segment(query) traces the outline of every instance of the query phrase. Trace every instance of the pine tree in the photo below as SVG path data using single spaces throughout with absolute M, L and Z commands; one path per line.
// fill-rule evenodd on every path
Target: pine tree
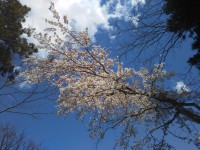
M 188 32 L 189 32 L 190 37 L 192 37 L 194 41 L 193 42 L 192 48 L 198 52 L 194 55 L 194 56 L 190 58 L 188 62 L 192 65 L 196 66 L 199 70 L 200 68 L 200 16 L 198 15 L 200 12 L 200 8 L 199 10 L 200 5 L 200 1 L 198 0 L 189 1 L 185 0 L 166 0 L 166 5 L 165 3 L 164 9 L 165 13 L 169 15 L 169 17 L 167 21 L 167 25 L 168 31 L 172 32 L 177 33 L 180 37 L 185 38 Z
M 10 80 L 14 79 L 14 75 L 17 73 L 15 71 L 14 73 L 13 55 L 18 54 L 20 58 L 26 57 L 34 52 L 38 51 L 37 50 L 34 45 L 35 44 L 29 43 L 26 41 L 28 40 L 20 35 L 25 34 L 29 35 L 30 36 L 25 28 L 23 28 L 22 23 L 25 22 L 25 18 L 28 13 L 31 9 L 25 5 L 23 5 L 17 0 L 0 0 L 0 75 L 5 76 L 7 75 Z

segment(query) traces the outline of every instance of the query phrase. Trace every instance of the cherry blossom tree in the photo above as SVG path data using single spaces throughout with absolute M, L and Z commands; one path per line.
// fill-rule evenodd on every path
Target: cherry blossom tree
M 52 27 L 45 29 L 44 33 L 35 34 L 34 36 L 39 43 L 38 48 L 44 49 L 48 51 L 48 57 L 44 58 L 39 58 L 32 56 L 24 60 L 29 69 L 24 71 L 24 75 L 27 76 L 30 83 L 35 84 L 42 82 L 47 82 L 59 88 L 60 92 L 58 100 L 58 113 L 67 115 L 72 112 L 76 113 L 78 119 L 84 119 L 90 116 L 89 129 L 90 137 L 96 139 L 103 139 L 109 129 L 118 129 L 119 135 L 116 141 L 116 146 L 126 149 L 128 148 L 135 149 L 151 148 L 156 149 L 171 149 L 167 139 L 168 135 L 184 141 L 192 142 L 199 147 L 200 142 L 198 138 L 198 131 L 195 127 L 199 125 L 200 121 L 199 93 L 194 91 L 183 91 L 178 93 L 171 89 L 164 88 L 161 83 L 169 79 L 174 73 L 167 73 L 164 69 L 164 63 L 156 64 L 154 68 L 150 69 L 142 68 L 138 71 L 133 68 L 124 68 L 122 63 L 118 62 L 117 59 L 110 58 L 108 53 L 105 49 L 98 45 L 94 45 L 88 35 L 88 29 L 82 32 L 79 32 L 71 28 L 66 16 L 63 17 L 63 21 L 54 7 L 54 4 L 52 3 L 49 10 L 53 13 L 54 20 L 46 20 Z

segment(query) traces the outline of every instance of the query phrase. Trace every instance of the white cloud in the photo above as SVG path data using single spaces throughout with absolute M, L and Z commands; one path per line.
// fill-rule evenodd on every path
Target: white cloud
M 101 0 L 41 0 L 36 2 L 35 0 L 20 0 L 22 4 L 26 4 L 27 6 L 31 7 L 31 12 L 29 13 L 29 17 L 27 18 L 26 25 L 29 25 L 34 27 L 38 29 L 36 30 L 42 31 L 45 27 L 47 25 L 44 20 L 50 18 L 52 18 L 50 11 L 48 10 L 51 1 L 54 2 L 56 8 L 58 12 L 62 15 L 67 15 L 69 20 L 74 20 L 75 24 L 75 28 L 76 27 L 80 30 L 84 30 L 85 28 L 89 28 L 89 33 L 92 37 L 98 30 L 99 25 L 100 26 L 105 29 L 110 29 L 109 19 L 112 18 L 118 18 L 122 17 L 124 13 L 128 14 L 131 9 L 139 4 L 145 4 L 145 0 L 127 0 L 122 3 L 122 0 L 111 0 L 107 1 L 104 5 L 101 5 Z M 111 7 L 115 6 L 114 12 L 109 11 Z
M 20 89 L 30 89 L 31 88 L 31 84 L 27 83 L 29 82 L 23 81 L 25 82 L 22 82 L 18 85 Z
M 145 5 L 145 0 L 112 0 L 108 1 L 105 5 L 107 9 L 108 10 L 112 9 L 114 11 L 110 12 L 109 17 L 111 18 L 122 19 L 126 21 L 132 21 L 133 24 L 137 25 L 138 21 L 140 15 L 138 11 L 135 16 L 131 15 L 134 13 L 132 13 L 133 9 L 137 10 L 137 6 L 140 5 Z
M 111 35 L 108 37 L 112 40 L 113 40 L 117 37 L 112 35 Z
M 37 53 L 34 55 L 38 58 L 46 58 L 48 55 L 48 51 L 43 49 L 39 49 Z
M 132 7 L 133 6 L 137 6 L 139 4 L 144 5 L 145 4 L 145 0 L 131 0 Z
M 101 6 L 100 5 L 100 0 L 41 0 L 36 3 L 36 1 L 34 0 L 19 0 L 24 4 L 32 8 L 28 18 L 26 24 L 30 24 L 29 25 L 37 28 L 37 30 L 42 31 L 45 27 L 47 25 L 44 20 L 47 18 L 47 19 L 52 18 L 50 11 L 48 9 L 50 5 L 50 2 L 53 1 L 55 5 L 56 10 L 61 14 L 59 15 L 67 15 L 67 16 L 69 20 L 73 20 L 75 22 L 75 26 L 77 29 L 81 31 L 88 27 L 90 36 L 94 36 L 98 29 L 98 26 L 101 26 L 102 28 L 109 29 L 109 15 L 105 7 Z
M 180 82 L 176 82 L 175 91 L 176 89 L 177 93 L 182 94 L 180 93 L 186 92 L 190 92 L 190 90 L 183 81 L 178 81 Z
M 22 74 L 21 70 L 22 72 L 22 67 L 20 66 L 16 66 L 14 69 L 14 71 L 19 71 L 19 73 L 16 77 L 17 85 L 16 83 L 17 87 L 19 87 L 21 89 L 26 89 L 29 88 L 27 89 L 31 88 L 31 84 L 29 83 L 28 82 L 28 77 L 23 74 Z
M 100 26 L 105 29 L 109 29 L 110 28 L 109 21 L 109 15 L 105 7 L 100 6 L 100 0 L 65 0 L 66 5 L 65 3 L 63 6 L 64 1 L 62 0 L 63 1 L 59 0 L 57 4 L 55 4 L 56 8 L 63 14 L 65 14 L 68 16 L 69 20 L 72 20 L 72 18 L 75 22 L 75 27 L 76 27 L 80 30 L 85 30 L 83 29 L 88 28 L 89 30 L 89 34 L 92 36 L 97 32 L 98 28 L 98 26 Z
M 36 28 L 36 32 L 41 32 L 46 28 L 48 24 L 45 21 L 45 19 L 51 19 L 52 15 L 49 10 L 50 4 L 51 1 L 54 2 L 56 10 L 59 12 L 60 16 L 67 15 L 69 21 L 73 21 L 76 29 L 82 31 L 88 28 L 89 34 L 92 38 L 97 32 L 99 27 L 100 27 L 107 30 L 112 29 L 111 25 L 109 23 L 109 19 L 114 18 L 118 18 L 122 19 L 123 18 L 126 22 L 129 19 L 133 20 L 133 24 L 137 24 L 137 16 L 133 16 L 132 18 L 124 17 L 128 14 L 130 14 L 131 9 L 139 4 L 145 4 L 145 0 L 125 0 L 122 4 L 122 0 L 110 0 L 106 1 L 102 6 L 101 4 L 101 0 L 42 0 L 37 1 L 33 0 L 20 0 L 21 4 L 25 4 L 29 7 L 31 7 L 31 13 L 30 11 L 28 18 L 27 16 L 26 22 L 24 26 L 30 26 Z M 48 53 L 44 50 L 39 50 L 39 53 L 36 55 L 40 57 L 45 57 Z M 32 42 L 37 42 L 32 38 L 28 39 Z M 110 11 L 110 8 L 112 8 L 114 7 L 113 11 Z
M 28 81 L 28 77 L 24 75 L 21 73 L 16 77 L 17 80 L 15 81 L 19 81 L 18 82 L 17 86 L 21 89 L 30 89 L 32 86 L 31 85 Z

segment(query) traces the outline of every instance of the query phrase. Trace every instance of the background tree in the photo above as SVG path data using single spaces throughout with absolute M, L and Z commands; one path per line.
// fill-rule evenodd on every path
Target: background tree
M 166 0 L 166 3 L 165 3 L 163 8 L 165 13 L 169 16 L 167 20 L 167 28 L 169 32 L 173 32 L 178 34 L 180 38 L 185 38 L 189 35 L 194 41 L 192 47 L 195 50 L 197 50 L 197 52 L 194 56 L 189 59 L 189 63 L 192 65 L 195 65 L 199 70 L 200 68 L 200 16 L 198 15 L 200 12 L 199 8 L 200 6 L 200 1 L 196 0 L 189 2 L 185 0 Z
M 40 150 L 44 149 L 41 145 L 37 144 L 31 140 L 27 140 L 25 137 L 24 133 L 18 133 L 14 127 L 8 124 L 0 124 L 0 149 L 3 150 L 11 150 L 9 149 L 18 150 Z
M 25 22 L 25 18 L 28 13 L 31 9 L 25 5 L 24 6 L 17 0 L 0 0 L 0 54 L 1 52 L 0 59 L 0 74 L 4 76 L 8 75 L 9 79 L 14 79 L 14 74 L 18 72 L 14 72 L 14 68 L 15 64 L 13 64 L 15 54 L 20 57 L 22 58 L 26 57 L 34 52 L 37 52 L 37 50 L 34 45 L 35 44 L 29 43 L 28 43 L 26 38 L 22 37 L 23 34 L 30 36 L 29 30 L 22 27 L 22 23 Z
M 159 61 L 164 62 L 166 57 L 173 47 L 177 45 L 181 41 L 177 34 L 168 31 L 167 26 L 167 17 L 163 9 L 165 2 L 164 0 L 146 0 L 146 4 L 142 6 L 138 7 L 138 9 L 133 8 L 131 14 L 127 16 L 126 22 L 121 23 L 117 21 L 115 23 L 115 29 L 113 34 L 115 35 L 119 44 L 119 48 L 121 56 L 123 56 L 129 53 L 133 52 L 132 56 L 135 57 L 130 61 L 138 61 L 148 63 L 146 62 L 154 63 Z M 139 57 L 146 59 L 135 59 Z M 148 55 L 143 56 L 144 53 L 147 53 Z M 122 39 L 121 37 L 128 37 Z M 132 22 L 138 22 L 136 24 Z
M 142 6 L 138 7 L 138 9 L 133 8 L 132 13 L 128 17 L 128 21 L 122 24 L 116 21 L 116 29 L 115 34 L 118 39 L 120 46 L 122 56 L 130 52 L 134 52 L 133 57 L 138 58 L 139 55 L 143 58 L 145 52 L 146 53 L 145 57 L 146 58 L 141 60 L 146 63 L 151 61 L 154 62 L 156 61 L 165 62 L 166 59 L 169 53 L 174 52 L 175 48 L 180 47 L 184 40 L 192 38 L 194 42 L 193 43 L 192 49 L 197 50 L 196 54 L 188 60 L 189 64 L 198 68 L 199 60 L 199 22 L 200 18 L 197 14 L 199 13 L 198 7 L 200 6 L 200 2 L 196 0 L 191 2 L 178 0 L 173 1 L 171 0 L 146 0 L 146 4 Z M 122 35 L 126 35 L 127 39 L 120 39 L 125 36 Z M 133 20 L 136 20 L 137 24 L 133 24 Z M 133 61 L 139 59 L 132 59 Z
M 5 114 L 25 115 L 28 116 L 35 118 L 40 117 L 38 116 L 45 115 L 53 114 L 56 112 L 51 108 L 46 108 L 46 104 L 53 105 L 54 101 L 53 97 L 57 94 L 57 89 L 56 91 L 55 87 L 51 87 L 44 83 L 43 84 L 33 85 L 28 84 L 26 79 L 18 77 L 17 78 L 15 82 L 10 82 L 6 77 L 4 78 L 1 77 L 0 82 L 0 117 Z
M 24 60 L 29 67 L 23 74 L 29 77 L 29 83 L 37 83 L 43 81 L 47 81 L 58 87 L 60 91 L 58 101 L 59 113 L 69 114 L 71 112 L 77 112 L 77 118 L 82 119 L 90 115 L 89 130 L 91 138 L 103 139 L 108 130 L 113 129 L 119 129 L 119 135 L 116 141 L 116 145 L 122 148 L 141 149 L 151 148 L 156 149 L 171 149 L 172 147 L 167 140 L 168 135 L 179 139 L 191 142 L 199 148 L 200 144 L 197 126 L 198 127 L 200 123 L 199 91 L 189 91 L 185 89 L 178 93 L 171 89 L 162 86 L 161 82 L 164 82 L 173 75 L 165 71 L 162 63 L 156 65 L 151 69 L 144 69 L 136 70 L 132 68 L 123 68 L 123 65 L 116 60 L 109 57 L 108 53 L 100 46 L 92 45 L 89 37 L 87 31 L 79 32 L 68 29 L 68 22 L 66 17 L 63 18 L 65 24 L 61 23 L 59 15 L 52 4 L 50 8 L 56 21 L 46 20 L 53 27 L 45 29 L 45 33 L 34 34 L 40 44 L 40 48 L 49 49 L 49 57 L 40 59 L 32 56 Z

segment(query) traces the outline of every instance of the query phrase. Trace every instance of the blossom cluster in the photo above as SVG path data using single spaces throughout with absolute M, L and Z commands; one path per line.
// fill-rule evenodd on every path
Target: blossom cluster
M 49 55 L 45 58 L 39 58 L 32 56 L 24 60 L 29 68 L 28 70 L 24 71 L 24 75 L 28 76 L 30 83 L 37 83 L 46 80 L 56 86 L 60 89 L 60 93 L 58 101 L 60 112 L 68 113 L 77 110 L 82 111 L 83 114 L 96 110 L 100 112 L 106 111 L 107 115 L 113 114 L 121 108 L 129 108 L 132 114 L 134 111 L 135 113 L 144 108 L 152 107 L 154 104 L 150 99 L 150 97 L 155 88 L 152 84 L 162 79 L 166 76 L 166 72 L 163 68 L 163 64 L 158 64 L 150 73 L 147 69 L 143 68 L 141 70 L 137 71 L 132 68 L 123 68 L 123 65 L 114 59 L 110 58 L 108 52 L 100 46 L 95 45 L 91 45 L 91 39 L 89 38 L 87 29 L 83 32 L 74 31 L 69 29 L 68 24 L 67 17 L 64 17 L 64 23 L 61 24 L 60 17 L 52 5 L 49 9 L 53 12 L 54 18 L 58 21 L 53 21 L 45 20 L 54 27 L 50 28 L 46 28 L 46 33 L 39 33 L 34 36 L 39 42 L 39 48 L 48 50 Z

